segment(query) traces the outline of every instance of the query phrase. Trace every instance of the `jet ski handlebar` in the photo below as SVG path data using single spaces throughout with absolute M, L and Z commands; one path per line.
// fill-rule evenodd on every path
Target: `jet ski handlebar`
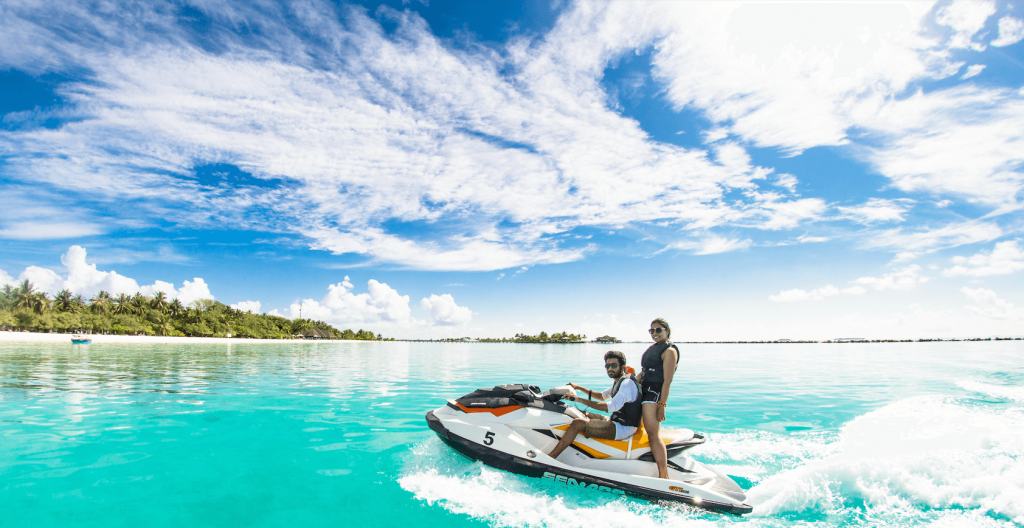
M 548 400 L 554 403 L 558 402 L 566 395 L 574 392 L 572 388 L 568 385 L 555 387 L 543 392 L 538 396 L 542 399 Z

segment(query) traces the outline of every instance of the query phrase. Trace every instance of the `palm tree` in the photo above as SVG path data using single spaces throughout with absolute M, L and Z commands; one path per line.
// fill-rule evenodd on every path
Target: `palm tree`
M 62 289 L 57 294 L 54 300 L 54 305 L 57 310 L 61 312 L 72 311 L 72 293 L 66 289 Z
M 127 314 L 131 313 L 131 297 L 126 294 L 122 293 L 114 300 L 113 311 L 114 314 Z
M 77 294 L 71 299 L 72 303 L 72 307 L 73 311 L 77 313 L 87 307 L 87 302 L 81 294 Z
M 5 284 L 0 292 L 0 309 L 7 309 L 12 308 L 15 300 L 16 291 L 10 284 Z
M 177 316 L 185 310 L 184 306 L 179 299 L 175 298 L 169 305 L 169 310 L 172 315 Z
M 111 301 L 112 300 L 109 293 L 101 290 L 93 297 L 91 307 L 94 312 L 100 314 L 105 314 L 110 309 Z
M 31 308 L 35 306 L 34 295 L 36 292 L 34 285 L 26 278 L 17 288 L 15 294 L 15 308 Z
M 161 291 L 159 291 L 154 294 L 153 300 L 151 304 L 152 308 L 162 313 L 167 313 L 168 304 L 167 302 L 166 295 Z
M 144 309 L 147 304 L 147 299 L 139 291 L 131 298 L 130 305 L 131 303 L 132 312 L 140 315 L 144 313 Z
M 32 295 L 31 307 L 35 309 L 37 313 L 44 314 L 50 311 L 52 307 L 52 302 L 47 293 L 41 292 Z

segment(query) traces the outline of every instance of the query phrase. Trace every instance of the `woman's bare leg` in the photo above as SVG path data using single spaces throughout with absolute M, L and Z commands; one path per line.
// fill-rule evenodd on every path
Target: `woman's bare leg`
M 667 450 L 663 442 L 660 438 L 660 423 L 657 418 L 657 404 L 645 402 L 642 406 L 642 421 L 648 437 L 651 451 L 658 468 L 659 478 L 669 479 L 667 461 Z

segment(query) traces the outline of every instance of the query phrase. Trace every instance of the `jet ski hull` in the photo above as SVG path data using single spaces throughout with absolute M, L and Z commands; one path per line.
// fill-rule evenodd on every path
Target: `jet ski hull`
M 556 461 L 552 464 L 545 463 L 536 458 L 552 460 L 544 455 L 536 455 L 536 450 L 532 449 L 527 453 L 534 453 L 533 459 L 512 454 L 488 446 L 461 436 L 449 429 L 434 412 L 446 409 L 442 407 L 426 414 L 427 425 L 448 445 L 467 457 L 495 468 L 530 477 L 545 479 L 571 487 L 582 487 L 599 491 L 651 500 L 661 500 L 683 503 L 709 510 L 739 515 L 750 513 L 753 508 L 745 503 L 725 502 L 687 495 L 690 491 L 681 486 L 693 487 L 684 482 L 679 482 L 680 486 L 672 486 L 679 491 L 668 492 L 626 482 L 627 479 L 610 479 L 594 473 L 607 473 L 599 471 L 586 472 L 560 464 Z

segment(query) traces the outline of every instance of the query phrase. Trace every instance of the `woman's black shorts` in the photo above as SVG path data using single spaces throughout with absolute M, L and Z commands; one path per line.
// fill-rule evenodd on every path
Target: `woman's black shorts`
M 661 382 L 653 383 L 644 382 L 641 386 L 641 403 L 657 403 L 659 400 L 663 385 Z

